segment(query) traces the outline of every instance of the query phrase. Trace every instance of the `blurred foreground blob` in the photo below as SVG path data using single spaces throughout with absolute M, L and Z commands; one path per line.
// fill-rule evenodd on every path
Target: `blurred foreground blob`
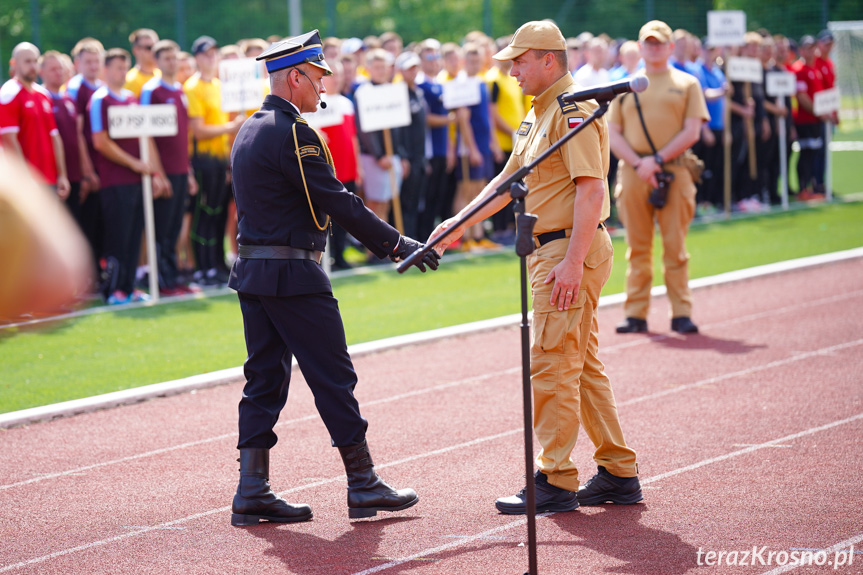
M 31 316 L 66 312 L 70 306 L 84 297 L 92 279 L 92 261 L 88 244 L 65 206 L 51 190 L 37 183 L 26 166 L 17 159 L 0 151 L 0 322 Z

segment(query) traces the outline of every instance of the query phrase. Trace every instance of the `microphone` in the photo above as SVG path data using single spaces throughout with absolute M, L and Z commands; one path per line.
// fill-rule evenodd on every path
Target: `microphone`
M 309 81 L 318 98 L 320 102 L 320 106 L 323 110 L 327 108 L 327 103 L 323 101 L 314 84 L 305 72 L 297 67 L 297 71 Z
M 647 77 L 643 76 L 634 76 L 634 77 L 613 83 L 597 86 L 570 94 L 563 96 L 562 101 L 566 103 L 579 102 L 587 100 L 608 101 L 613 99 L 616 95 L 634 92 L 639 93 L 644 91 L 649 86 L 649 81 Z

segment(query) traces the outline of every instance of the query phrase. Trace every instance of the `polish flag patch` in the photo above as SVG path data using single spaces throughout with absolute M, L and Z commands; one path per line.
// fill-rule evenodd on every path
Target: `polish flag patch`
M 582 117 L 568 117 L 567 119 L 569 128 L 573 128 L 580 124 L 584 122 L 584 118 Z

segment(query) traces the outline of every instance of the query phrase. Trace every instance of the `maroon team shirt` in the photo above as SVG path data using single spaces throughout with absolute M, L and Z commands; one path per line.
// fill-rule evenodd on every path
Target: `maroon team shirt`
M 52 110 L 51 98 L 47 90 L 36 84 L 32 84 L 32 91 L 25 88 L 17 79 L 13 78 L 4 83 L 0 91 L 0 134 L 15 134 L 25 159 L 44 179 L 47 184 L 54 185 L 57 179 L 57 170 L 53 147 L 52 136 L 57 133 L 57 128 Z
M 90 158 L 95 162 L 94 158 L 95 152 L 92 141 L 92 133 L 89 116 L 87 112 L 90 99 L 92 95 L 103 83 L 99 80 L 94 84 L 89 83 L 80 73 L 69 80 L 66 90 L 66 94 L 75 104 L 77 114 L 83 118 L 83 135 L 86 143 Z M 98 173 L 98 167 L 94 166 L 94 167 Z
M 81 175 L 80 156 L 76 126 L 78 114 L 73 100 L 67 96 L 49 91 L 53 105 L 53 111 L 58 130 L 63 143 L 64 153 L 67 172 L 67 176 L 70 182 L 76 183 L 81 181 Z
M 188 117 L 186 96 L 179 81 L 172 85 L 167 84 L 159 77 L 154 77 L 143 85 L 140 100 L 141 105 L 160 104 L 173 104 L 177 110 L 177 124 L 178 130 L 175 136 L 158 137 L 154 138 L 166 175 L 180 175 L 189 173 Z
M 137 103 L 135 97 L 131 91 L 124 89 L 117 95 L 106 86 L 102 86 L 92 95 L 88 107 L 91 129 L 93 134 L 105 131 L 109 127 L 108 114 L 108 109 L 113 106 L 126 106 Z M 95 152 L 94 161 L 103 187 L 141 183 L 141 175 L 125 166 L 114 162 Z M 140 158 L 139 138 L 124 138 L 114 140 L 119 147 L 135 158 Z

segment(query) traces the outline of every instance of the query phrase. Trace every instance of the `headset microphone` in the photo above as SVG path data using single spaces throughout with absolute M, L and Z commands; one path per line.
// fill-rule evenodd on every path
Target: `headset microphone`
M 297 71 L 307 79 L 310 83 L 318 98 L 320 102 L 320 106 L 323 110 L 327 108 L 327 103 L 323 101 L 314 84 L 305 72 L 297 67 Z

